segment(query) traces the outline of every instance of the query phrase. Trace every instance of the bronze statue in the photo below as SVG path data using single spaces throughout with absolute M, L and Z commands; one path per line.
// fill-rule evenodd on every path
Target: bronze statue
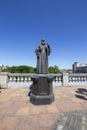
M 30 90 L 29 94 L 30 98 L 30 102 L 36 105 L 43 105 L 52 103 L 54 100 L 54 96 L 53 91 L 52 84 L 54 77 L 53 75 L 48 74 L 48 55 L 50 55 L 51 50 L 49 45 L 47 44 L 46 43 L 44 39 L 42 39 L 40 45 L 36 48 L 35 53 L 36 51 L 37 61 L 37 74 L 33 74 L 35 75 L 31 76 L 31 79 L 33 82 L 31 86 L 30 87 L 31 92 Z
M 48 55 L 50 55 L 51 50 L 49 45 L 47 44 L 46 43 L 44 39 L 42 39 L 41 42 L 41 44 L 37 47 L 35 51 L 37 56 L 37 73 L 40 74 L 47 74 L 48 72 Z

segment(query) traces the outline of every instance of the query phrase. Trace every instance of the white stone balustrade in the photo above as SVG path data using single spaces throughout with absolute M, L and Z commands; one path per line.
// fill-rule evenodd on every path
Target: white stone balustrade
M 15 87 L 30 87 L 31 83 L 32 84 L 31 78 L 34 74 L 35 75 L 37 74 L 24 73 L 20 74 L 22 73 L 18 74 L 20 73 L 8 73 L 2 72 L 4 73 L 0 73 L 0 88 L 4 88 Z M 83 85 L 87 86 L 87 74 L 83 73 L 81 74 L 77 74 L 71 73 L 73 74 L 64 73 L 62 74 L 49 74 L 53 76 L 54 76 L 53 86 L 55 87 L 56 86 L 62 87 L 77 86 L 85 86 Z
M 87 86 L 87 74 L 83 73 L 77 73 L 73 74 L 69 74 L 69 86 Z
M 53 84 L 54 87 L 59 86 L 59 87 L 62 86 L 62 74 L 51 74 L 54 75 L 54 79 Z

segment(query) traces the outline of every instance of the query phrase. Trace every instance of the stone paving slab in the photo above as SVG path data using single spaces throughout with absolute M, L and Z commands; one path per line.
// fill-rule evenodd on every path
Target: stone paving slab
M 78 111 L 72 112 L 68 112 L 60 114 L 60 117 L 59 115 L 58 119 L 54 125 L 55 126 L 51 129 L 54 130 L 87 130 L 87 110 L 83 110 L 85 111 Z
M 79 127 L 76 127 L 81 129 L 79 129 L 75 129 L 77 130 L 83 129 L 81 130 L 87 130 L 87 128 L 85 124 L 85 121 L 87 121 L 86 117 L 87 103 L 87 87 L 56 87 L 53 89 L 55 97 L 55 101 L 52 104 L 48 105 L 34 105 L 30 103 L 30 99 L 28 95 L 29 91 L 29 88 L 24 88 L 4 89 L 0 89 L 0 130 L 53 130 L 51 129 L 60 130 L 65 130 L 67 129 L 74 130 L 76 125 L 77 126 Z M 74 112 L 74 111 L 76 111 L 75 115 Z M 73 123 L 74 125 L 74 126 L 72 125 Z M 79 122 L 76 121 L 78 120 Z M 79 114 L 80 112 L 80 116 Z

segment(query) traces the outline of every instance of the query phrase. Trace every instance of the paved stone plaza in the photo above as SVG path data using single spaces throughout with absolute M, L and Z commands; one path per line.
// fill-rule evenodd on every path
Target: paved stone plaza
M 28 94 L 29 90 L 28 88 L 22 88 L 4 89 L 0 89 L 0 130 L 87 130 L 87 87 L 55 87 L 54 90 L 55 100 L 52 104 L 48 105 L 46 105 L 36 106 L 30 103 Z

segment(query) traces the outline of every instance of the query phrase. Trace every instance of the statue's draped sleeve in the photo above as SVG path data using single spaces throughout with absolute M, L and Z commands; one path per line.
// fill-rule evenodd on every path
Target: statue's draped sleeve
M 48 43 L 47 45 L 47 55 L 50 55 L 51 51 L 50 45 Z
M 35 52 L 38 58 L 39 56 L 39 47 L 37 47 L 35 51 Z

